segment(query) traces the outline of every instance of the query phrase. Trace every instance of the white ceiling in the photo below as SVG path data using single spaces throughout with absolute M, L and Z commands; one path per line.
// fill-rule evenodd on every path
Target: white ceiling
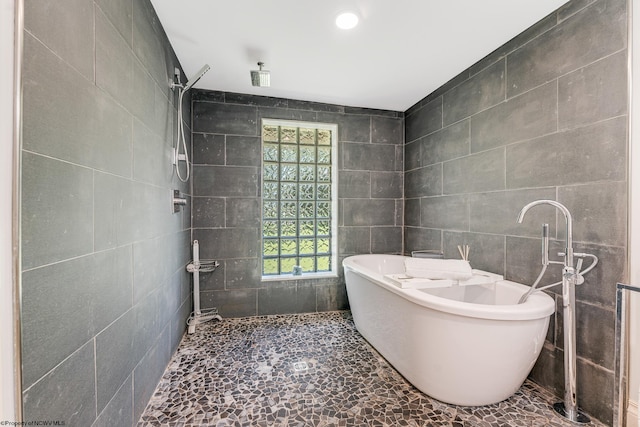
M 562 5 L 566 0 L 189 0 L 151 0 L 187 76 L 191 76 L 207 62 L 212 69 L 194 86 L 207 89 L 320 102 L 351 106 L 404 111 L 465 69 Z M 257 61 L 265 62 L 265 69 L 271 70 L 271 88 L 252 87 L 249 70 L 257 69 Z M 360 17 L 360 24 L 353 30 L 339 30 L 334 23 L 336 15 L 343 10 L 354 10 Z

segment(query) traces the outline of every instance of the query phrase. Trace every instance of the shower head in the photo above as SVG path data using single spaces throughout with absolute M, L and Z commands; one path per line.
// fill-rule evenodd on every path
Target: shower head
M 190 79 L 189 79 L 183 89 L 183 91 L 186 91 L 190 89 L 208 70 L 209 72 L 210 66 L 206 64 Z
M 264 62 L 258 62 L 259 70 L 254 70 L 250 71 L 251 77 L 251 81 L 253 86 L 262 87 L 270 87 L 270 72 L 267 70 L 263 70 Z

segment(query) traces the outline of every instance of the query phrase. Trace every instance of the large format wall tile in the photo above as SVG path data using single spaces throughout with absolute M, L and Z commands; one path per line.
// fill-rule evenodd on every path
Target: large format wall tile
M 427 197 L 421 205 L 420 216 L 420 225 L 424 227 L 431 228 L 461 230 L 465 231 L 469 229 L 469 212 L 468 197 L 465 195 L 458 195 L 454 196 Z
M 223 135 L 194 133 L 192 136 L 193 148 L 193 156 L 192 160 L 193 164 L 214 165 L 224 165 L 226 156 L 226 137 Z
M 621 247 L 625 246 L 627 237 L 627 186 L 625 182 L 606 182 L 564 187 L 558 188 L 558 200 L 566 206 L 573 214 L 574 225 L 573 230 L 573 237 L 575 241 L 598 242 L 603 244 Z M 559 238 L 565 238 L 564 228 L 559 228 Z
M 228 198 L 226 205 L 226 227 L 250 227 L 257 228 L 261 225 L 259 220 L 261 209 L 261 202 L 259 198 Z
M 171 185 L 174 172 L 174 168 L 172 163 L 173 147 L 166 142 L 168 141 L 152 131 L 146 126 L 136 119 L 133 119 L 133 178 L 138 181 L 167 187 Z M 184 169 L 181 169 L 184 175 Z
M 167 236 L 161 236 L 151 239 L 142 240 L 133 244 L 133 263 L 134 267 L 133 276 L 133 302 L 137 303 L 142 300 L 159 286 L 167 282 L 175 269 L 171 264 L 176 261 L 171 260 L 172 253 L 170 244 L 171 242 Z
M 136 214 L 135 193 L 131 181 L 108 174 L 95 172 L 94 177 L 94 190 L 101 196 L 94 199 L 94 246 L 97 251 L 129 243 L 137 239 L 133 231 Z
M 435 196 L 443 194 L 442 186 L 443 184 L 443 180 L 442 163 L 437 164 L 414 170 L 405 173 L 405 197 Z
M 88 80 L 93 81 L 94 73 L 94 6 L 91 0 L 75 0 L 65 3 L 54 1 L 43 2 L 39 0 L 28 0 L 24 6 L 25 28 L 40 40 L 44 40 L 49 48 L 68 63 Z
M 499 148 L 446 162 L 443 165 L 443 194 L 450 194 L 480 192 L 484 191 L 501 190 L 505 188 L 504 167 L 504 150 Z
M 226 137 L 226 165 L 247 166 L 254 166 L 261 163 L 261 139 L 258 137 L 252 137 L 230 135 Z
M 626 2 L 617 0 L 601 0 L 570 17 L 561 23 L 510 54 L 507 59 L 508 96 L 513 96 L 589 64 L 626 47 Z
M 402 184 L 403 176 L 401 172 L 371 172 L 371 198 L 379 198 L 398 199 L 402 198 Z
M 134 92 L 134 71 L 133 66 L 135 57 L 127 42 L 113 25 L 101 11 L 97 8 L 95 28 L 96 40 L 96 70 L 95 75 L 96 85 L 107 92 L 118 102 L 126 107 L 131 105 Z
M 406 199 L 404 205 L 404 226 L 421 226 L 420 222 L 421 220 L 420 215 L 421 203 L 421 199 L 417 198 L 412 199 Z
M 132 306 L 131 294 L 132 290 L 131 274 L 132 270 L 130 247 L 125 247 L 117 250 L 107 251 L 31 270 L 23 274 L 23 334 L 22 338 L 23 352 L 23 369 L 24 385 L 30 385 L 122 314 Z M 110 302 L 103 305 L 103 299 Z
M 593 254 L 597 256 L 599 260 L 599 265 L 591 272 L 584 276 L 585 282 L 577 294 L 576 298 L 582 301 L 602 306 L 615 311 L 616 303 L 616 284 L 620 282 L 624 282 L 626 259 L 624 247 L 617 247 L 594 244 L 576 243 L 576 252 L 583 252 Z M 590 259 L 585 259 L 585 266 L 589 264 Z
M 395 170 L 395 166 L 394 162 L 395 156 L 395 146 L 387 144 L 366 144 L 344 143 L 340 144 L 343 151 L 343 165 L 344 169 L 353 170 L 369 170 L 382 171 Z
M 338 246 L 340 254 L 353 254 L 351 255 L 366 253 L 371 253 L 371 231 L 370 227 L 341 227 L 338 238 Z
M 347 310 L 349 307 L 348 299 L 345 285 L 343 284 L 327 283 L 329 284 L 319 284 L 316 288 L 316 308 L 318 312 L 340 310 Z
M 577 356 L 585 359 L 610 371 L 614 371 L 616 346 L 615 341 L 615 312 L 595 305 L 585 303 L 578 301 L 575 308 L 576 318 L 576 350 Z M 557 346 L 562 349 L 565 348 L 563 339 L 564 335 L 564 323 L 561 315 L 556 326 Z M 581 289 L 577 289 L 578 293 Z
M 118 31 L 121 36 L 127 43 L 130 47 L 132 44 L 132 34 L 133 28 L 132 24 L 133 8 L 133 0 L 96 0 L 96 4 L 102 11 L 112 24 Z
M 626 174 L 626 154 L 627 140 L 626 117 L 620 117 L 573 130 L 556 133 L 529 141 L 508 146 L 506 153 L 506 186 L 511 189 L 520 188 L 575 184 L 605 180 L 624 181 Z
M 462 121 L 448 126 L 438 131 L 425 136 L 417 141 L 420 147 L 419 160 L 419 165 L 426 166 L 465 156 L 470 154 L 470 135 L 469 120 Z
M 93 194 L 93 172 L 89 169 L 53 159 L 25 152 L 22 161 L 23 179 L 22 183 L 23 193 L 30 196 L 23 198 L 22 209 L 22 260 L 23 268 L 27 269 L 85 254 L 93 250 L 93 216 L 92 212 Z
M 93 342 L 91 341 L 81 347 L 37 383 L 24 391 L 23 400 L 24 413 L 28 414 L 29 420 L 42 420 L 61 421 L 68 425 L 86 426 L 91 425 L 96 416 L 96 405 L 94 360 L 95 356 Z
M 263 118 L 270 119 L 292 120 L 306 122 L 317 122 L 332 123 L 332 120 L 326 117 L 322 120 L 318 120 L 318 113 L 315 111 L 293 110 L 288 108 L 294 108 L 296 107 L 282 108 L 270 108 L 266 107 L 264 108 L 259 108 L 258 113 L 258 123 L 261 123 Z M 289 104 L 294 103 L 294 100 L 287 100 Z
M 367 143 L 371 142 L 371 116 L 364 114 L 360 115 L 352 114 L 338 114 L 319 112 L 317 114 L 317 121 L 325 123 L 334 123 L 338 125 L 338 135 L 339 141 L 348 142 L 356 142 Z M 378 140 L 382 137 L 377 135 Z
M 159 380 L 162 376 L 167 365 L 167 361 L 171 356 L 170 344 L 169 340 L 170 330 L 168 325 L 159 335 L 152 348 L 140 359 L 140 363 L 135 367 L 134 376 L 135 392 L 133 398 L 133 413 L 136 420 L 140 417 L 153 393 Z
M 471 118 L 471 152 L 483 151 L 505 145 L 512 142 L 529 139 L 547 134 L 557 130 L 557 84 L 553 82 L 537 88 L 517 97 L 512 98 L 476 115 Z
M 78 73 L 57 57 L 38 41 L 27 35 L 25 39 L 24 104 L 24 128 L 23 145 L 24 149 L 123 176 L 131 176 L 131 148 L 132 121 L 131 116 L 109 96 L 97 88 L 93 83 L 82 78 Z
M 140 60 L 146 69 L 154 79 L 158 85 L 164 86 L 168 86 L 169 76 L 173 77 L 174 67 L 166 62 L 170 48 L 165 48 L 168 44 L 164 31 L 156 14 L 151 3 L 146 1 L 133 1 L 133 6 L 132 10 L 133 18 L 133 26 L 132 43 L 133 51 Z
M 505 61 L 501 60 L 491 65 L 447 92 L 443 96 L 443 124 L 448 125 L 470 116 L 496 104 L 504 100 L 506 91 L 505 84 Z
M 134 357 L 134 340 L 136 325 L 135 313 L 131 310 L 97 335 L 95 339 L 96 359 L 97 402 L 98 412 L 102 411 L 131 373 L 136 364 Z
M 443 231 L 443 241 L 442 246 L 445 258 L 451 258 L 458 259 L 460 256 L 457 247 L 459 245 L 469 245 L 469 259 L 471 267 L 500 274 L 505 274 L 504 264 L 505 256 L 504 237 L 499 235 L 451 231 Z
M 384 225 L 395 225 L 395 204 L 394 200 L 388 199 L 348 199 L 344 201 L 344 226 L 361 226 Z
M 257 111 L 256 107 L 250 106 L 212 103 L 206 102 L 195 102 L 193 105 L 193 114 L 194 132 L 226 134 L 254 136 L 259 135 L 259 124 L 257 120 Z
M 405 125 L 405 140 L 407 143 L 442 128 L 442 98 L 437 98 L 411 113 L 410 120 L 406 120 Z
M 219 229 L 194 229 L 194 239 L 199 241 L 200 247 L 200 256 L 205 259 L 255 258 L 258 254 L 259 244 L 260 242 L 257 228 L 223 228 Z
M 371 253 L 387 253 L 400 254 L 403 253 L 395 248 L 402 248 L 402 227 L 394 227 L 387 226 L 383 227 L 371 227 Z
M 194 196 L 240 197 L 255 196 L 258 194 L 258 167 L 233 167 L 211 166 L 194 166 L 192 170 L 193 172 L 193 188 Z
M 533 284 L 540 272 L 542 267 L 541 260 L 541 246 L 542 242 L 541 238 L 530 238 L 506 236 L 506 267 L 505 274 L 510 280 L 529 285 Z M 561 279 L 562 269 L 562 265 L 552 264 L 548 268 L 539 285 L 540 287 L 557 282 Z M 549 258 L 553 261 L 563 261 L 556 254 L 564 249 L 564 242 L 553 239 L 549 244 Z M 558 290 L 553 288 L 548 292 L 555 292 Z
M 225 226 L 225 214 L 226 210 L 225 205 L 225 199 L 217 197 L 194 197 L 192 200 L 192 224 L 194 228 L 217 228 Z
M 224 289 L 226 285 L 226 289 L 237 289 L 256 288 L 260 287 L 260 275 L 261 259 L 257 258 L 250 259 L 230 259 L 225 262 L 225 268 L 224 277 L 220 271 L 218 274 L 221 285 L 220 289 Z M 213 276 L 217 275 L 215 271 L 212 275 Z
M 548 188 L 525 189 L 518 191 L 501 191 L 482 193 L 475 193 L 469 196 L 469 211 L 473 213 L 470 217 L 470 231 L 477 232 L 536 237 L 541 236 L 541 225 L 545 223 L 549 224 L 550 237 L 556 237 L 556 222 L 557 214 L 556 209 L 548 205 L 537 206 L 528 211 L 521 224 L 517 223 L 518 214 L 525 205 L 536 200 L 545 199 L 556 199 L 556 188 Z
M 371 120 L 371 143 L 397 144 L 401 144 L 404 142 L 403 133 L 403 122 L 402 118 L 380 117 L 375 116 Z
M 283 314 L 313 312 L 316 310 L 315 295 L 315 290 L 312 284 L 305 286 L 298 286 L 295 281 L 291 281 L 259 289 L 258 292 L 258 315 L 275 314 Z
M 135 419 L 133 415 L 132 401 L 133 403 L 132 392 L 133 388 L 132 383 L 132 377 L 130 376 L 121 386 L 112 399 L 98 416 L 93 426 L 94 427 L 128 426 L 133 424 Z
M 441 230 L 418 227 L 405 227 L 404 248 L 405 253 L 409 254 L 413 251 L 418 250 L 441 250 L 442 246 L 442 232 Z
M 155 108 L 150 108 L 155 102 L 156 83 L 146 70 L 141 62 L 137 58 L 133 63 L 133 86 L 135 89 L 135 96 L 132 97 L 130 106 L 132 114 L 144 123 L 149 128 L 153 127 L 155 120 Z
M 220 315 L 224 317 L 244 317 L 257 315 L 257 289 L 235 289 L 227 291 L 210 291 L 201 293 L 201 304 L 203 309 L 216 307 Z
M 369 198 L 371 195 L 371 173 L 368 171 L 340 171 L 338 181 L 338 192 L 340 198 Z
M 559 125 L 561 129 L 572 128 L 582 125 L 586 125 L 601 120 L 626 114 L 627 110 L 627 50 L 620 52 L 605 58 L 567 75 L 562 77 L 558 81 L 559 93 L 558 97 L 559 105 Z

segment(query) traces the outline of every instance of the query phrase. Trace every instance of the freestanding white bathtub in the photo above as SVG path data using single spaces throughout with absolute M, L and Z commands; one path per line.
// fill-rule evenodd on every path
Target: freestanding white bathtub
M 357 255 L 345 259 L 343 263 L 349 302 L 356 328 L 367 341 L 412 384 L 427 395 L 444 402 L 467 406 L 487 405 L 504 400 L 517 391 L 534 365 L 544 342 L 550 316 L 555 310 L 554 299 L 541 292 L 533 293 L 524 304 L 516 304 L 519 298 L 529 287 L 497 277 L 493 284 L 414 289 L 404 289 L 394 284 L 384 275 L 404 273 L 404 257 L 396 255 Z M 474 275 L 484 273 L 474 269 Z

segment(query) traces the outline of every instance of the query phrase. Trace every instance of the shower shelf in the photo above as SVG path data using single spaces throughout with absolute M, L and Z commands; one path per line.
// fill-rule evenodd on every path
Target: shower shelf
M 213 273 L 219 265 L 219 261 L 207 259 L 200 259 L 199 254 L 199 245 L 198 240 L 193 240 L 193 260 L 186 266 L 186 270 L 193 275 L 193 311 L 187 321 L 188 330 L 186 331 L 190 334 L 194 333 L 196 326 L 214 319 L 222 320 L 216 307 L 202 310 L 200 306 L 200 273 Z

